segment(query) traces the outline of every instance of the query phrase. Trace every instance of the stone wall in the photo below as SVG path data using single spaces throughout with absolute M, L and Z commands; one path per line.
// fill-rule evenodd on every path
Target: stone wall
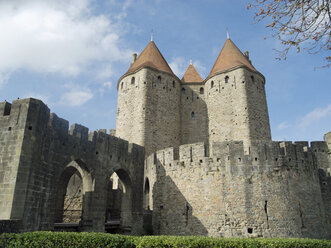
M 327 145 L 328 159 L 329 163 L 329 167 L 327 172 L 330 177 L 331 175 L 331 132 L 329 132 L 324 135 L 324 139 Z
M 326 215 L 326 220 L 331 229 L 331 132 L 329 132 L 324 135 L 325 142 L 312 142 L 312 150 L 316 157 L 316 161 L 320 169 L 319 171 L 321 192 Z
M 213 142 L 232 140 L 243 140 L 246 149 L 248 147 L 251 140 L 271 140 L 270 127 L 265 92 L 265 81 L 261 74 L 250 71 L 245 68 L 237 68 L 214 75 L 206 80 L 205 89 L 207 107 L 208 111 L 209 127 L 209 142 L 211 146 Z
M 112 174 L 116 172 L 127 188 L 126 201 L 128 211 L 122 220 L 131 225 L 133 235 L 142 233 L 142 204 L 144 148 L 100 131 L 88 133 L 88 128 L 77 124 L 72 124 L 69 131 L 69 122 L 58 117 L 49 111 L 48 107 L 38 100 L 30 98 L 14 101 L 11 107 L 11 112 L 0 116 L 1 157 L 0 162 L 0 207 L 1 219 L 20 219 L 22 231 L 45 230 L 52 230 L 55 222 L 60 219 L 67 185 L 72 175 L 79 173 L 83 183 L 83 198 L 82 203 L 83 217 L 83 228 L 84 222 L 89 223 L 84 230 L 104 231 L 107 197 L 107 188 Z M 7 104 L 1 102 L 0 107 Z
M 148 70 L 144 69 L 121 79 L 118 86 L 118 100 L 117 109 L 116 128 L 115 135 L 118 137 L 137 144 L 144 146 L 145 144 L 145 135 L 146 131 L 145 126 L 145 122 L 146 114 L 145 116 L 146 103 L 147 85 L 145 84 Z M 134 79 L 134 82 L 130 82 Z
M 7 219 L 15 218 L 13 215 L 13 200 L 18 171 L 20 164 L 20 157 L 21 157 L 23 141 L 25 133 L 29 128 L 26 124 L 27 119 L 28 105 L 28 101 L 20 101 L 16 100 L 11 104 L 7 102 L 1 102 L 0 105 L 0 173 L 0 219 L 9 220 Z M 19 177 L 18 180 L 25 180 Z
M 205 93 L 204 89 L 205 87 L 204 83 L 182 83 L 181 88 L 181 102 L 180 106 L 181 122 L 181 144 L 187 144 L 199 142 L 203 142 L 208 143 L 208 125 L 207 108 L 205 100 Z
M 22 226 L 20 220 L 0 220 L 0 234 L 3 233 L 15 233 L 20 231 L 20 227 Z
M 254 237 L 297 237 L 330 238 L 329 228 L 325 216 L 315 155 L 309 147 L 307 142 L 298 142 L 293 144 L 289 142 L 252 142 L 247 155 L 242 142 L 231 142 L 214 143 L 212 157 L 206 156 L 209 152 L 203 143 L 184 145 L 176 149 L 172 148 L 165 149 L 149 156 L 145 162 L 145 177 L 150 181 L 152 196 L 149 203 L 153 206 L 153 223 L 154 233 L 172 235 L 203 235 L 229 237 L 239 236 Z
M 118 87 L 118 111 L 116 127 L 116 136 L 145 147 L 146 155 L 163 148 L 171 146 L 178 146 L 180 143 L 180 82 L 178 78 L 169 74 L 149 67 L 145 67 L 132 74 L 126 76 L 120 79 Z

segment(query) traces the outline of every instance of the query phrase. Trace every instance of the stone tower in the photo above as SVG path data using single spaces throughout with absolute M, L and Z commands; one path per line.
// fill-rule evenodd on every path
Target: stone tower
M 175 75 L 153 41 L 151 41 L 137 59 L 134 59 L 128 71 L 119 79 L 117 88 L 118 90 L 118 103 L 116 129 L 116 136 L 145 147 L 146 155 L 166 147 L 177 146 L 180 144 L 180 80 Z
M 209 127 L 209 141 L 210 145 L 217 141 L 242 140 L 245 146 L 246 152 L 252 140 L 271 140 L 271 136 L 268 112 L 265 91 L 265 79 L 263 75 L 254 68 L 249 59 L 247 51 L 244 55 L 228 37 L 211 71 L 205 81 L 205 86 L 206 102 L 208 111 Z
M 205 101 L 205 96 L 204 91 L 205 85 L 203 80 L 191 62 L 181 80 L 182 83 L 181 88 L 181 144 L 186 144 L 200 142 L 208 143 L 208 128 L 207 107 Z

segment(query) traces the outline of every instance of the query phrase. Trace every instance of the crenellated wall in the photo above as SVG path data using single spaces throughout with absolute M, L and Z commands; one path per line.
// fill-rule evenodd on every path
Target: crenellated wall
M 152 195 L 150 199 L 153 212 L 153 224 L 154 232 L 158 234 L 177 235 L 203 235 L 229 237 L 241 236 L 252 237 L 297 237 L 330 238 L 328 230 L 330 226 L 327 222 L 320 186 L 316 157 L 312 149 L 307 142 L 252 142 L 247 153 L 242 142 L 216 142 L 211 151 L 202 143 L 183 145 L 178 148 L 167 148 L 149 156 L 145 162 L 145 176 L 150 182 Z
M 75 171 L 79 172 L 83 182 L 83 219 L 88 225 L 81 227 L 85 230 L 105 231 L 105 221 L 107 194 L 107 186 L 111 176 L 115 171 L 126 184 L 128 202 L 133 205 L 129 207 L 130 213 L 124 213 L 123 221 L 130 223 L 133 234 L 142 233 L 142 197 L 144 148 L 100 131 L 88 133 L 88 128 L 77 124 L 72 124 L 69 131 L 69 122 L 60 118 L 49 111 L 48 107 L 39 100 L 29 98 L 13 101 L 10 111 L 6 111 L 4 116 L 4 107 L 10 108 L 9 103 L 0 103 L 0 191 L 0 219 L 10 220 L 21 219 L 20 229 L 24 231 L 43 230 L 51 230 L 58 217 L 59 209 L 57 209 L 63 202 L 61 198 L 65 192 L 67 181 Z

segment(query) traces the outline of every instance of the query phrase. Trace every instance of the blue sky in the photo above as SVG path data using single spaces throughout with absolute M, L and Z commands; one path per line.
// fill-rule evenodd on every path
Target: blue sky
M 191 59 L 203 78 L 208 75 L 226 39 L 226 28 L 229 28 L 230 37 L 242 51 L 248 50 L 253 64 L 266 78 L 266 92 L 273 140 L 323 140 L 323 134 L 331 130 L 331 90 L 330 69 L 314 69 L 323 64 L 324 53 L 313 55 L 291 52 L 286 61 L 277 61 L 274 50 L 281 47 L 280 43 L 272 38 L 264 39 L 271 34 L 265 27 L 267 22 L 255 24 L 253 11 L 245 9 L 249 1 L 207 0 L 202 1 L 158 0 L 99 0 L 1 0 L 0 6 L 0 101 L 11 101 L 18 98 L 33 97 L 43 100 L 57 115 L 70 121 L 87 126 L 90 130 L 115 128 L 116 118 L 117 93 L 116 86 L 118 78 L 126 72 L 130 64 L 133 52 L 140 53 L 150 40 L 151 30 L 154 30 L 154 41 L 177 76 L 181 78 Z

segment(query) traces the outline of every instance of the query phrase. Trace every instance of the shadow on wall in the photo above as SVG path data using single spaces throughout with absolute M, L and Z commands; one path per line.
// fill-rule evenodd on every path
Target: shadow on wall
M 199 220 L 193 214 L 194 210 L 190 204 L 183 195 L 172 179 L 168 176 L 165 175 L 165 171 L 159 160 L 157 160 L 156 170 L 157 172 L 157 178 L 153 185 L 153 207 L 152 214 L 153 218 L 152 222 L 153 230 L 153 234 L 160 235 L 201 235 L 205 236 L 208 235 L 208 231 Z
M 323 169 L 319 169 L 318 171 L 320 183 L 322 198 L 324 205 L 326 216 L 326 225 L 327 225 L 329 230 L 331 230 L 331 176 L 326 173 Z M 331 233 L 330 231 L 328 238 L 331 239 Z

